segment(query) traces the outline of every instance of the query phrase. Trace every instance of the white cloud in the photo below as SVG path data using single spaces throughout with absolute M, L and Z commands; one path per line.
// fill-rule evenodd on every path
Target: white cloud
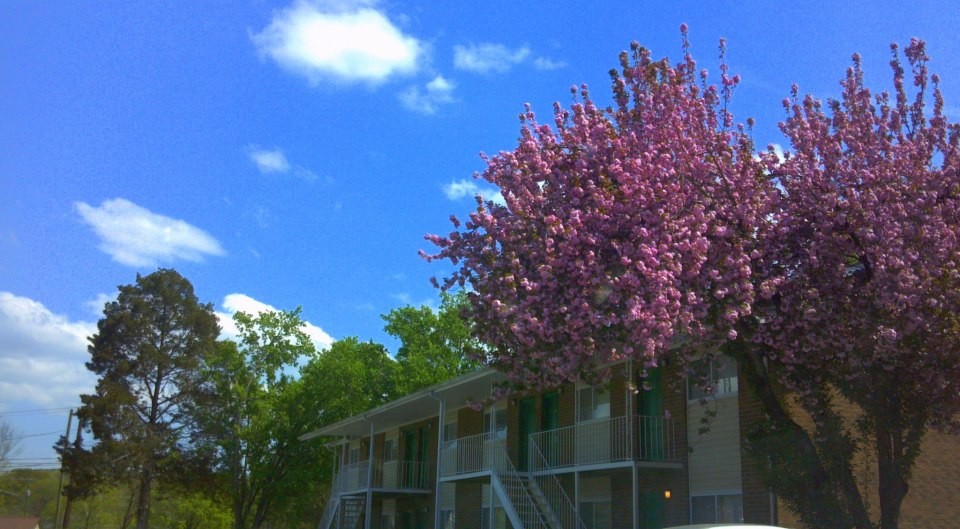
M 443 191 L 446 197 L 450 200 L 458 200 L 467 197 L 472 197 L 478 194 L 480 190 L 478 185 L 474 181 L 463 179 L 446 184 L 443 188 Z
M 501 44 L 483 43 L 484 44 L 466 46 L 458 45 L 454 46 L 454 66 L 458 69 L 479 73 L 503 73 L 526 60 L 531 53 L 529 48 L 524 47 L 512 50 Z
M 426 84 L 423 90 L 416 86 L 412 86 L 405 91 L 399 94 L 400 100 L 408 109 L 425 114 L 435 114 L 441 104 L 448 104 L 454 102 L 453 92 L 456 85 L 438 74 L 435 78 Z
M 279 148 L 269 149 L 265 149 L 255 145 L 247 145 L 248 158 L 256 165 L 261 174 L 291 174 L 297 177 L 311 182 L 317 180 L 317 175 L 309 169 L 299 165 L 294 165 L 289 162 L 284 152 Z
M 442 189 L 445 196 L 450 200 L 459 200 L 468 197 L 474 197 L 478 194 L 486 200 L 490 200 L 499 205 L 505 205 L 506 203 L 501 192 L 493 188 L 487 187 L 482 187 L 474 181 L 464 179 L 452 181 L 448 184 L 444 185 Z
M 560 61 L 556 61 L 548 58 L 542 57 L 538 57 L 533 60 L 534 67 L 538 70 L 545 71 L 550 71 L 560 69 L 566 67 L 566 63 Z
M 285 155 L 282 150 L 278 149 L 268 150 L 252 146 L 248 148 L 248 154 L 261 173 L 265 174 L 272 173 L 287 173 L 290 169 L 290 165 Z
M 0 402 L 5 404 L 15 401 L 45 408 L 75 406 L 81 393 L 92 393 L 96 383 L 96 376 L 87 370 L 84 364 L 89 358 L 87 351 L 87 337 L 97 332 L 95 322 L 70 321 L 67 317 L 53 313 L 39 302 L 7 292 L 0 292 Z
M 102 202 L 101 207 L 94 207 L 82 202 L 74 203 L 75 209 L 95 231 L 101 240 L 99 248 L 121 264 L 137 267 L 153 266 L 160 262 L 170 262 L 181 260 L 200 262 L 208 255 L 220 256 L 225 254 L 219 242 L 204 231 L 183 221 L 154 213 L 125 199 L 119 198 Z
M 298 0 L 292 6 L 275 13 L 271 23 L 259 33 L 251 38 L 262 56 L 268 56 L 285 69 L 304 76 L 313 84 L 326 80 L 348 83 L 360 82 L 381 83 L 393 76 L 414 73 L 423 54 L 423 46 L 418 39 L 405 34 L 387 18 L 385 14 L 367 5 L 334 5 L 329 2 L 323 6 Z
M 391 295 L 390 297 L 396 300 L 405 305 L 410 305 L 412 301 L 411 294 L 403 292 L 404 293 L 396 293 Z
M 232 316 L 239 311 L 252 315 L 256 315 L 263 312 L 279 311 L 275 307 L 240 293 L 234 293 L 226 295 L 221 305 L 225 312 L 216 312 L 221 328 L 221 338 L 236 339 L 239 333 Z M 318 349 L 328 348 L 335 340 L 321 328 L 309 322 L 305 322 L 301 328 L 310 338 Z
M 111 294 L 100 293 L 93 299 L 88 301 L 84 304 L 92 315 L 98 319 L 102 318 L 104 313 L 105 305 L 110 302 L 117 300 L 117 293 Z

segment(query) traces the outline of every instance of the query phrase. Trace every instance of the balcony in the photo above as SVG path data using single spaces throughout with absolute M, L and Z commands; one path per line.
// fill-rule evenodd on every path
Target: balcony
M 343 465 L 334 476 L 334 487 L 341 494 L 357 493 L 368 489 L 421 491 L 432 490 L 433 478 L 433 464 L 427 462 L 374 459 L 372 476 L 371 477 L 369 461 L 362 461 Z
M 660 416 L 625 416 L 594 420 L 530 435 L 530 449 L 539 451 L 541 457 L 531 457 L 531 472 L 598 465 L 608 465 L 624 462 L 669 463 L 673 465 L 682 461 L 678 448 L 680 443 L 679 432 L 672 419 Z
M 644 464 L 648 466 L 672 466 L 681 463 L 680 432 L 672 419 L 660 416 L 625 416 L 594 420 L 530 435 L 528 446 L 534 456 L 528 458 L 530 471 L 535 472 L 581 467 L 626 464 Z M 488 433 L 465 437 L 442 443 L 440 459 L 440 477 L 446 478 L 490 471 L 496 462 L 496 456 L 506 442 Z
M 505 447 L 505 440 L 498 438 L 495 434 L 485 433 L 456 439 L 444 442 L 441 448 L 440 465 L 440 477 L 455 476 L 490 471 L 497 462 L 497 458 Z

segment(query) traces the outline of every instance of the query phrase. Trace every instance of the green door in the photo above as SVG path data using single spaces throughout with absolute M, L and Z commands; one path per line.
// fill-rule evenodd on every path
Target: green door
M 663 493 L 646 491 L 639 493 L 639 506 L 640 510 L 639 519 L 641 529 L 662 529 L 664 526 L 664 514 L 665 506 Z
M 406 488 L 414 488 L 417 480 L 416 471 L 417 466 L 415 462 L 417 458 L 418 449 L 417 430 L 408 430 L 403 432 L 404 440 L 404 457 L 401 463 L 401 467 L 403 474 L 403 478 L 402 482 Z
M 422 425 L 418 431 L 418 439 L 416 463 L 415 465 L 416 469 L 414 473 L 417 477 L 416 488 L 429 488 L 428 483 L 428 478 L 426 470 L 427 466 L 425 462 L 429 461 L 429 451 L 430 429 L 429 425 Z
M 521 400 L 519 404 L 519 435 L 520 439 L 519 446 L 519 471 L 525 471 L 529 470 L 529 451 L 530 447 L 529 440 L 529 436 L 536 432 L 536 400 L 532 396 Z
M 663 410 L 662 376 L 660 368 L 655 368 L 648 371 L 647 379 L 641 382 L 645 386 L 638 392 L 638 429 L 639 453 L 641 459 L 658 461 L 664 459 L 665 420 Z
M 545 432 L 555 430 L 559 427 L 559 393 L 555 390 L 542 395 L 541 400 L 541 418 L 540 431 Z M 543 441 L 539 448 L 549 465 L 556 466 L 560 461 L 553 435 L 544 435 L 540 437 Z

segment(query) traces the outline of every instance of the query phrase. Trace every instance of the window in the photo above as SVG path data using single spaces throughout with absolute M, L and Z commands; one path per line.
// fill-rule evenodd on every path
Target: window
M 354 448 L 350 447 L 348 455 L 348 463 L 351 464 L 359 462 L 360 458 L 360 451 L 359 447 Z
M 384 453 L 383 458 L 385 462 L 388 462 L 397 460 L 398 454 L 398 443 L 397 438 L 387 438 L 384 443 Z
M 380 527 L 382 529 L 394 529 L 396 525 L 396 499 L 384 499 L 381 504 Z
M 482 503 L 481 516 L 481 529 L 505 529 L 509 526 L 506 514 L 500 503 L 499 499 L 495 494 L 491 497 L 492 492 L 489 484 L 483 484 L 481 488 L 481 499 Z M 493 515 L 491 515 L 490 503 L 492 498 L 493 502 Z
M 495 425 L 491 424 L 492 415 L 491 411 L 487 411 L 484 415 L 484 433 L 495 433 L 496 439 L 505 440 L 507 436 L 507 411 L 505 407 L 498 406 L 495 410 Z
M 578 421 L 585 421 L 610 417 L 610 393 L 606 388 L 590 387 L 583 387 L 578 390 L 579 410 Z
M 709 354 L 702 359 L 696 362 L 691 366 L 692 372 L 688 377 L 688 400 L 695 401 L 710 397 L 724 397 L 738 394 L 737 366 L 735 361 L 724 356 Z M 705 381 L 705 385 L 700 385 L 701 381 Z
M 456 489 L 455 483 L 449 482 L 439 483 L 440 506 L 439 504 L 440 514 L 440 529 L 455 529 Z
M 580 517 L 588 529 L 611 529 L 611 503 L 608 499 L 607 501 L 593 501 L 580 503 Z
M 595 477 L 593 478 L 581 478 L 580 485 L 579 516 L 588 529 L 611 529 L 611 482 L 609 477 Z
M 440 509 L 440 527 L 443 529 L 455 529 L 455 510 L 449 509 Z
M 443 436 L 442 438 L 444 442 L 455 441 L 457 438 L 457 422 L 448 422 L 443 425 Z
M 719 494 L 717 495 L 703 495 L 691 497 L 691 520 L 693 524 L 708 523 L 743 523 L 742 494 Z

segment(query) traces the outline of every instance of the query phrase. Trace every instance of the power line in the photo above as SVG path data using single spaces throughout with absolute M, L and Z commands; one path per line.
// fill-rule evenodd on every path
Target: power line
M 8 438 L 12 441 L 36 437 L 40 437 L 52 435 L 58 435 L 63 433 L 59 431 L 50 432 L 31 434 L 27 434 L 19 436 Z
M 72 409 L 71 407 L 61 407 L 57 408 L 35 409 L 13 410 L 0 412 L 0 417 L 11 415 L 19 415 L 42 414 L 66 411 Z

